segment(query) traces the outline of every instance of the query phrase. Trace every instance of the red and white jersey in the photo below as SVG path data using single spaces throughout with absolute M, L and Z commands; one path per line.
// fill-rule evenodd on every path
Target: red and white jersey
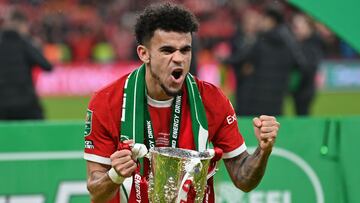
M 85 148 L 84 159 L 102 164 L 111 165 L 110 157 L 117 149 L 119 143 L 120 127 L 121 122 L 120 120 L 122 107 L 123 89 L 127 74 L 116 81 L 94 94 L 89 104 L 87 115 L 85 130 Z M 208 125 L 209 139 L 215 147 L 221 148 L 224 152 L 222 158 L 226 159 L 234 157 L 240 154 L 246 150 L 244 140 L 239 131 L 234 110 L 230 102 L 220 90 L 220 89 L 209 83 L 196 79 L 199 91 L 205 108 Z M 172 110 L 172 100 L 164 101 L 157 101 L 148 97 L 148 107 L 153 126 L 155 141 L 156 139 L 156 146 L 169 146 L 170 123 Z M 186 88 L 183 88 L 183 103 L 182 118 L 180 126 L 180 133 L 178 143 L 178 147 L 186 149 L 195 149 L 195 144 L 192 135 L 192 125 L 189 106 L 187 97 Z M 118 194 L 110 203 L 118 203 L 120 198 Z

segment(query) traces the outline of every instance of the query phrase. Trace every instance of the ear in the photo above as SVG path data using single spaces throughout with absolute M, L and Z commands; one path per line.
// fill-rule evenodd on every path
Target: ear
M 138 45 L 137 48 L 137 53 L 141 61 L 146 64 L 150 62 L 150 56 L 149 51 L 146 47 L 142 45 Z

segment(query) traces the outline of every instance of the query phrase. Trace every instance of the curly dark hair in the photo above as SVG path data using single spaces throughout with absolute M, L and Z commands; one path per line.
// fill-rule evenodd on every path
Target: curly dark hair
M 155 30 L 160 29 L 166 31 L 172 31 L 185 33 L 192 32 L 196 32 L 198 28 L 198 22 L 196 18 L 192 13 L 182 6 L 176 4 L 164 3 L 162 4 L 155 4 L 148 7 L 139 16 L 136 23 L 135 27 L 135 31 L 136 37 L 138 44 L 143 44 L 149 41 L 153 37 Z

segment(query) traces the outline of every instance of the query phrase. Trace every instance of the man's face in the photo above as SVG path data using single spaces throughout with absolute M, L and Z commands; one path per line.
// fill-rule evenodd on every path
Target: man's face
M 270 17 L 265 15 L 264 17 L 263 15 L 260 25 L 260 29 L 264 32 L 266 32 L 272 29 L 275 25 L 275 21 Z
M 149 56 L 149 62 L 147 71 L 150 71 L 150 75 L 148 75 L 147 79 L 151 79 L 150 84 L 155 85 L 157 90 L 161 88 L 164 93 L 168 96 L 173 96 L 180 92 L 184 81 L 185 77 L 189 70 L 191 59 L 191 45 L 192 37 L 190 33 L 169 32 L 161 30 L 156 30 L 153 36 L 147 45 L 147 48 Z

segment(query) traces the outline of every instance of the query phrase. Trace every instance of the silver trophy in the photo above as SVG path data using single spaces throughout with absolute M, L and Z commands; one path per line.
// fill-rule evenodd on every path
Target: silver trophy
M 173 203 L 186 202 L 188 193 L 190 189 L 190 187 L 194 189 L 196 193 L 195 198 L 195 202 L 198 203 L 202 202 L 206 188 L 209 164 L 215 153 L 214 150 L 210 149 L 204 152 L 198 152 L 198 151 L 167 147 L 154 147 L 146 157 L 150 158 L 151 166 L 151 170 L 149 178 L 149 184 L 148 191 L 149 201 L 153 203 Z

